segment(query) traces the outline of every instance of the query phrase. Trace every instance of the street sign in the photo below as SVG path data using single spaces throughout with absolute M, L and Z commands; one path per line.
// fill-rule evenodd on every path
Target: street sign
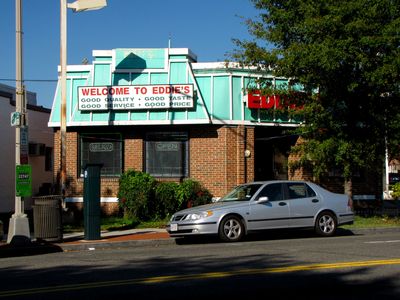
M 20 126 L 21 124 L 21 113 L 19 112 L 12 112 L 11 114 L 11 118 L 10 123 L 11 121 L 11 126 Z
M 25 165 L 28 164 L 29 146 L 28 126 L 24 126 L 20 127 L 20 163 L 21 165 Z
M 16 196 L 21 197 L 28 197 L 32 195 L 32 169 L 31 165 L 17 165 L 16 168 Z

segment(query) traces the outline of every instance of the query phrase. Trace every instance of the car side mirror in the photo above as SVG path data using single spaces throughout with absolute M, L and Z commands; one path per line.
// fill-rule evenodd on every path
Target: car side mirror
M 267 196 L 263 196 L 259 198 L 258 198 L 257 202 L 260 203 L 264 203 L 269 201 L 269 198 Z

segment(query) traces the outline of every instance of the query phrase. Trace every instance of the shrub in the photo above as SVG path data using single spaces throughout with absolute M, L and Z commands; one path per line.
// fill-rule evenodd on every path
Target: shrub
M 400 197 L 400 182 L 397 183 L 392 186 L 392 190 L 393 190 L 392 194 L 391 194 L 394 199 L 399 199 Z
M 119 190 L 118 194 L 119 202 L 119 207 L 123 209 L 125 217 L 132 218 L 136 218 L 140 220 L 149 220 L 154 214 L 154 189 L 156 182 L 154 178 L 147 173 L 139 172 L 133 170 L 129 170 L 122 174 L 119 181 Z
M 180 208 L 180 204 L 177 199 L 176 195 L 179 188 L 178 184 L 174 182 L 159 182 L 155 188 L 155 198 L 156 218 L 164 219 L 167 216 L 171 215 Z
M 191 179 L 187 179 L 182 182 L 179 186 L 177 193 L 177 198 L 180 208 L 190 207 L 210 203 L 212 197 L 211 193 L 198 182 Z
M 121 175 L 119 182 L 119 189 L 118 193 L 119 203 L 119 207 L 123 210 L 125 218 L 141 221 L 145 221 L 153 219 L 162 219 L 173 214 L 178 210 L 188 207 L 201 205 L 211 202 L 211 193 L 206 189 L 197 181 L 190 179 L 185 180 L 180 184 L 173 182 L 157 182 L 153 177 L 146 173 L 140 172 L 133 170 L 129 170 Z

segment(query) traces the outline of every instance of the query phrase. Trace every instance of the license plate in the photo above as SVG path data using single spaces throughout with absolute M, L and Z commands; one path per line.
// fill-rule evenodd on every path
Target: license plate
M 178 224 L 170 224 L 170 231 L 178 231 Z

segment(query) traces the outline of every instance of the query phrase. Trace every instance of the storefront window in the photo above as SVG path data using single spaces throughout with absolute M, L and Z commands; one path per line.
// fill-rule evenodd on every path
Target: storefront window
M 83 167 L 88 164 L 98 163 L 103 165 L 101 169 L 101 176 L 119 176 L 122 172 L 122 140 L 120 134 L 82 134 L 80 137 L 80 175 L 83 176 Z
M 165 133 L 148 133 L 146 139 L 146 172 L 155 177 L 188 177 L 188 137 L 187 133 L 171 132 Z

